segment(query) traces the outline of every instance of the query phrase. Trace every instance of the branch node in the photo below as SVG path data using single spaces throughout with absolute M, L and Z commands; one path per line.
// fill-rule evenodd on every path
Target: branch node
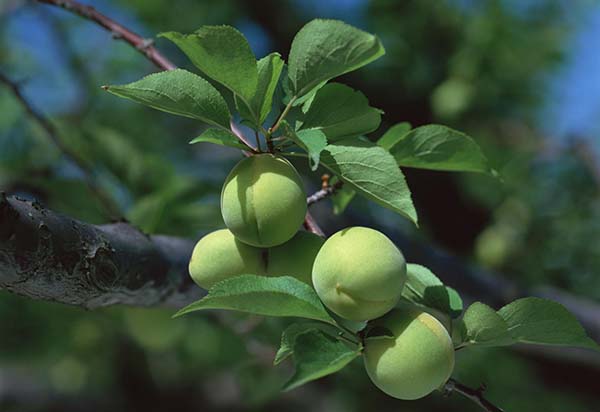
M 154 45 L 154 39 L 148 38 L 144 38 L 140 44 L 136 46 L 137 49 L 142 51 L 147 52 L 150 47 Z
M 488 412 L 504 412 L 501 408 L 497 407 L 484 397 L 484 392 L 487 387 L 485 384 L 481 384 L 476 390 L 460 383 L 453 379 L 450 379 L 442 388 L 444 396 L 450 396 L 454 391 L 462 395 L 478 405 L 484 410 Z
M 307 197 L 307 205 L 309 206 L 318 202 L 332 195 L 343 186 L 343 181 L 339 180 L 334 184 L 330 186 L 330 176 L 326 174 L 321 177 L 322 183 L 322 189 Z

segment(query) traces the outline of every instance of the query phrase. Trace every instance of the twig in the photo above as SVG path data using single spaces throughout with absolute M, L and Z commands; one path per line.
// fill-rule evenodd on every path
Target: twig
M 450 395 L 451 393 L 456 392 L 464 396 L 472 401 L 478 405 L 484 410 L 490 412 L 505 412 L 500 408 L 491 403 L 489 400 L 485 399 L 483 395 L 486 388 L 484 385 L 476 389 L 471 388 L 459 383 L 455 379 L 451 379 L 445 384 L 444 389 L 446 395 Z
M 307 197 L 307 202 L 308 206 L 316 203 L 332 195 L 343 186 L 343 181 L 338 181 L 332 185 L 328 185 L 318 191 Z
M 268 131 L 268 138 L 278 129 L 281 124 L 281 123 L 287 115 L 291 108 L 292 108 L 293 104 L 297 99 L 296 97 L 293 97 L 288 103 L 274 124 Z
M 35 109 L 31 103 L 27 100 L 21 91 L 19 85 L 0 72 L 0 82 L 6 85 L 25 110 L 41 127 L 49 138 L 69 161 L 75 164 L 82 172 L 84 176 L 84 181 L 92 193 L 98 198 L 109 217 L 116 220 L 121 219 L 120 211 L 110 196 L 101 188 L 97 182 L 93 171 L 83 159 L 79 157 L 77 153 L 73 151 L 62 142 L 54 126 L 48 119 Z
M 305 229 L 319 236 L 324 237 L 325 237 L 325 235 L 323 231 L 319 226 L 312 215 L 308 211 L 305 218 L 304 225 Z
M 161 54 L 152 44 L 152 40 L 146 39 L 128 29 L 99 12 L 92 6 L 85 5 L 72 0 L 37 0 L 38 2 L 60 7 L 66 10 L 98 24 L 113 34 L 113 38 L 125 41 L 141 53 L 158 67 L 164 70 L 172 70 L 178 68 L 174 64 Z

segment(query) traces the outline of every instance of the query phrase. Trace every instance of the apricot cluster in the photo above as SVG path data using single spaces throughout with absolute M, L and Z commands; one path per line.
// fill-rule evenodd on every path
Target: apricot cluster
M 270 154 L 261 154 L 246 158 L 238 163 L 226 178 L 221 195 L 221 212 L 227 229 L 218 230 L 203 237 L 194 248 L 189 266 L 191 277 L 199 286 L 208 289 L 220 281 L 243 274 L 249 274 L 271 276 L 292 276 L 306 283 L 311 284 L 312 263 L 324 240 L 317 235 L 299 230 L 306 214 L 306 195 L 300 175 L 285 158 Z
M 374 384 L 387 394 L 400 399 L 415 399 L 425 396 L 446 382 L 454 368 L 454 352 L 451 339 L 444 326 L 431 314 L 399 304 L 406 279 L 406 263 L 403 255 L 390 239 L 380 232 L 366 227 L 352 227 L 341 230 L 325 240 L 316 235 L 299 230 L 306 215 L 306 196 L 300 175 L 285 158 L 271 154 L 259 154 L 242 160 L 232 170 L 226 179 L 221 194 L 221 210 L 226 229 L 218 230 L 203 237 L 194 249 L 189 266 L 191 276 L 198 285 L 207 289 L 223 280 L 243 274 L 270 276 L 292 276 L 312 286 L 325 306 L 339 317 L 353 321 L 369 321 L 370 327 L 382 327 L 393 336 L 377 336 L 364 338 L 364 361 L 367 372 Z

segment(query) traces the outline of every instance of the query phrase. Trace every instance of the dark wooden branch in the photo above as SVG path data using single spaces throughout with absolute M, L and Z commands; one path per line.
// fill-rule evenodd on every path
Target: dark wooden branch
M 193 284 L 187 272 L 187 265 L 193 244 L 188 240 L 163 236 L 147 236 L 125 223 L 97 226 L 86 224 L 47 210 L 38 204 L 0 195 L 0 288 L 37 300 L 49 300 L 89 308 L 120 304 L 140 306 L 165 305 L 179 308 L 199 298 L 204 292 Z M 527 293 L 502 278 L 466 265 L 459 260 L 429 246 L 421 245 L 422 250 L 428 249 L 427 259 L 418 259 L 461 291 L 463 297 L 470 296 L 497 306 Z M 553 299 L 566 306 L 582 323 L 592 338 L 600 337 L 600 305 L 565 292 L 546 289 L 534 290 L 536 295 Z M 573 355 L 573 351 L 548 347 L 551 357 L 572 363 L 599 364 L 594 352 L 582 350 Z M 413 242 L 413 249 L 406 256 L 412 261 L 418 242 Z M 443 275 L 455 273 L 456 277 Z
M 476 389 L 474 389 L 459 383 L 453 379 L 451 379 L 445 384 L 444 389 L 446 395 L 450 395 L 454 392 L 458 393 L 464 396 L 472 401 L 478 405 L 484 410 L 488 412 L 504 412 L 502 408 L 497 407 L 484 397 L 485 387 L 486 386 L 482 386 Z
M 119 209 L 111 197 L 102 188 L 98 183 L 95 177 L 94 172 L 86 162 L 67 146 L 63 142 L 52 122 L 34 108 L 34 107 L 23 94 L 18 84 L 14 81 L 10 79 L 0 71 L 0 83 L 3 83 L 12 93 L 19 102 L 28 115 L 43 129 L 47 136 L 69 161 L 75 164 L 81 171 L 84 177 L 83 180 L 90 190 L 99 201 L 109 217 L 116 220 L 121 217 Z
M 110 32 L 115 39 L 122 40 L 131 45 L 157 66 L 163 70 L 172 70 L 178 68 L 157 50 L 153 45 L 152 40 L 146 39 L 97 11 L 94 7 L 82 4 L 72 0 L 35 0 L 40 3 L 44 3 L 50 5 L 60 7 L 79 16 L 94 22 Z
M 190 241 L 166 236 L 147 236 L 125 222 L 99 226 L 87 224 L 53 212 L 36 203 L 7 197 L 2 193 L 0 197 L 0 288 L 33 299 L 54 301 L 90 309 L 117 304 L 144 306 L 166 305 L 173 307 L 180 307 L 200 297 L 203 291 L 192 282 L 187 272 L 187 266 L 193 245 Z

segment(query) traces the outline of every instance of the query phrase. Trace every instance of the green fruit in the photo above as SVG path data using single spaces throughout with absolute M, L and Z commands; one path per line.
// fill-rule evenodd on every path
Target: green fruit
M 284 158 L 268 154 L 261 154 L 252 156 L 242 160 L 235 166 L 228 176 L 223 187 L 221 197 L 221 211 L 225 224 L 239 240 L 248 244 L 259 247 L 269 247 L 281 244 L 292 238 L 304 221 L 307 207 L 306 202 L 306 197 L 301 178 L 293 166 Z
M 213 232 L 203 237 L 196 245 L 193 251 L 189 265 L 189 271 L 193 281 L 203 288 L 208 289 L 218 282 L 242 274 L 252 274 L 259 275 L 264 274 L 264 265 L 262 255 L 262 250 L 238 241 L 228 229 L 221 229 Z
M 269 250 L 269 254 L 267 272 L 268 276 L 292 276 L 312 286 L 311 277 L 312 269 L 315 258 L 325 240 L 315 234 L 303 231 L 299 231 L 291 240 L 281 245 L 274 247 Z
M 351 227 L 338 232 L 327 240 L 318 253 L 313 266 L 312 281 L 317 293 L 325 305 L 338 315 L 349 320 L 362 321 L 377 318 L 392 309 L 398 303 L 406 278 L 406 264 L 403 255 L 385 235 L 375 230 L 362 227 Z
M 396 309 L 385 316 L 373 322 L 373 326 L 381 326 L 387 328 L 394 334 L 394 338 L 382 337 L 366 338 L 364 352 L 364 361 L 366 370 L 373 383 L 386 394 L 399 399 L 412 400 L 423 397 L 440 387 L 449 379 L 454 367 L 454 350 L 450 336 L 442 324 L 434 317 L 427 313 L 412 309 Z

